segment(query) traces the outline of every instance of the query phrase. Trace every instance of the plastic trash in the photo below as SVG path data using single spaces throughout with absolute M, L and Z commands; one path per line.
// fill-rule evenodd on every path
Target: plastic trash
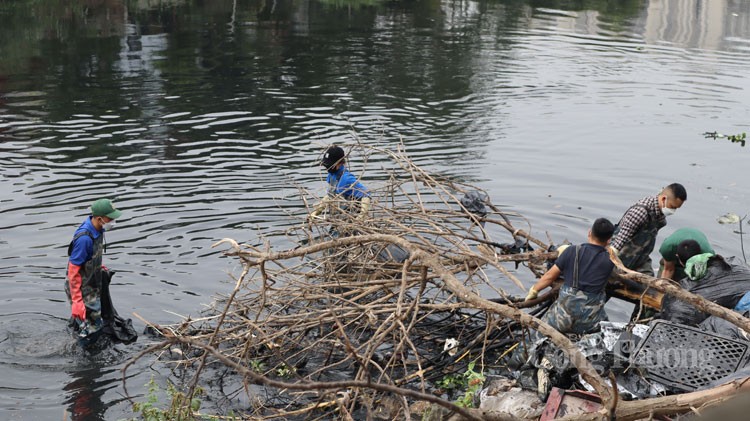
M 376 250 L 377 260 L 381 262 L 389 262 L 402 263 L 408 259 L 410 254 L 406 250 L 399 246 L 395 244 L 389 244 Z
M 749 334 L 732 323 L 717 316 L 711 316 L 705 320 L 698 326 L 701 330 L 714 333 L 734 339 L 745 341 L 750 341 L 750 337 Z M 750 317 L 750 310 L 743 313 L 743 317 Z
M 510 415 L 517 418 L 526 419 L 536 419 L 541 415 L 544 408 L 544 404 L 538 396 L 532 391 L 524 390 L 513 380 L 502 377 L 497 377 L 489 379 L 488 384 L 479 394 L 480 402 L 479 408 L 486 411 L 490 411 Z
M 618 393 L 626 399 L 640 399 L 662 395 L 666 393 L 666 387 L 658 382 L 646 379 L 641 376 L 635 371 L 620 372 L 616 376 L 616 382 L 618 389 Z M 595 392 L 595 389 L 579 375 L 578 382 L 588 391 Z M 605 384 L 611 387 L 611 383 L 608 379 L 604 379 Z
M 443 352 L 447 352 L 449 356 L 454 356 L 457 354 L 458 350 L 459 341 L 454 338 L 450 338 L 445 341 Z
M 478 190 L 474 190 L 466 193 L 460 200 L 461 204 L 465 209 L 474 214 L 478 216 L 483 217 L 487 215 L 487 210 L 485 204 L 489 202 L 489 198 L 487 194 Z
M 746 292 L 748 293 L 745 293 L 737 304 L 734 308 L 734 310 L 739 312 L 742 313 L 749 311 L 750 311 L 750 292 Z

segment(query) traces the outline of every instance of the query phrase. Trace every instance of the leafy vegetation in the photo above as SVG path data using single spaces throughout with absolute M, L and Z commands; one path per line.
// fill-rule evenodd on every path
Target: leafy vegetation
M 475 362 L 470 362 L 467 367 L 466 371 L 462 374 L 451 374 L 444 377 L 436 384 L 441 388 L 447 392 L 464 390 L 464 394 L 455 401 L 456 405 L 467 408 L 473 407 L 476 395 L 481 389 L 484 383 L 485 377 L 481 372 L 474 372 Z
M 294 367 L 290 367 L 285 364 L 281 363 L 276 369 L 275 372 L 278 377 L 286 379 L 292 377 L 292 375 L 296 373 L 296 369 Z
M 265 365 L 262 361 L 258 360 L 250 360 L 249 362 L 249 366 L 252 371 L 258 373 L 263 373 L 265 370 Z
M 740 143 L 743 148 L 746 143 L 746 132 L 738 133 L 740 134 L 726 135 L 722 134 L 715 131 L 713 132 L 705 132 L 703 137 L 707 138 L 718 139 L 725 138 L 729 140 L 733 143 Z
M 182 421 L 205 420 L 214 420 L 219 418 L 212 416 L 200 416 L 196 415 L 201 405 L 201 401 L 199 398 L 203 393 L 202 389 L 196 388 L 195 393 L 193 398 L 189 400 L 185 394 L 177 389 L 172 383 L 168 383 L 166 393 L 169 397 L 170 402 L 168 407 L 163 409 L 159 406 L 160 402 L 160 389 L 153 378 L 147 384 L 147 393 L 145 402 L 137 402 L 133 404 L 133 408 L 134 412 L 139 413 L 142 419 L 146 421 Z

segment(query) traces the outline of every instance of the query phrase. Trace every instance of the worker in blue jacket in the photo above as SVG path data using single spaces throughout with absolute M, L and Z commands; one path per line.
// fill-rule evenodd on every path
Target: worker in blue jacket
M 309 217 L 316 218 L 325 210 L 328 209 L 332 210 L 339 209 L 349 212 L 356 212 L 357 219 L 362 220 L 368 215 L 371 203 L 371 199 L 368 189 L 346 168 L 345 161 L 345 152 L 341 147 L 334 145 L 327 149 L 320 164 L 327 170 L 328 193 L 320 203 L 316 205 Z M 345 199 L 344 204 L 337 207 L 332 207 L 334 200 L 339 197 Z M 350 206 L 356 202 L 359 206 Z
M 71 303 L 71 323 L 78 330 L 82 337 L 98 332 L 103 326 L 102 313 L 102 283 L 103 273 L 107 269 L 102 263 L 102 257 L 105 246 L 104 239 L 105 232 L 113 228 L 116 220 L 122 214 L 109 199 L 98 199 L 91 206 L 91 212 L 76 230 L 68 249 L 69 258 L 68 262 L 65 289 L 66 294 Z

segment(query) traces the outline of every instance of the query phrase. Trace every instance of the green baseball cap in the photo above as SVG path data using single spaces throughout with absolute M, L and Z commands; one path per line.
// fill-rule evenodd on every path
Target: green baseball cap
M 92 216 L 105 216 L 113 220 L 119 218 L 122 214 L 122 212 L 116 209 L 112 202 L 108 199 L 103 198 L 95 201 L 91 206 Z

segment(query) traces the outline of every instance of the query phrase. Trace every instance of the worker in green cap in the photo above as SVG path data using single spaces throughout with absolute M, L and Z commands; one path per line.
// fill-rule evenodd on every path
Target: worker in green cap
M 105 247 L 104 235 L 106 231 L 111 230 L 114 226 L 116 221 L 122 214 L 109 199 L 98 199 L 91 206 L 91 212 L 76 230 L 68 248 L 68 262 L 65 289 L 66 294 L 71 304 L 71 325 L 81 338 L 87 338 L 86 343 L 97 337 L 97 332 L 103 327 L 101 298 L 103 273 L 106 269 L 102 263 L 102 257 Z

